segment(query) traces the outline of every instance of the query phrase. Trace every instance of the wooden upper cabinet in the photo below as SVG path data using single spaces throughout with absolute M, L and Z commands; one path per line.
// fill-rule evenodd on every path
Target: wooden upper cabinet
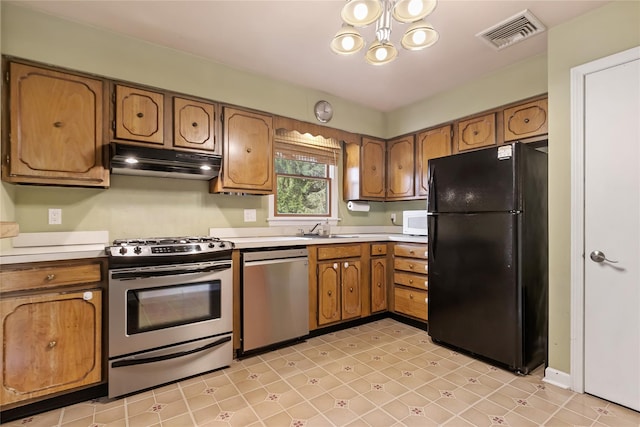
M 448 125 L 420 132 L 417 136 L 416 143 L 416 196 L 425 198 L 428 194 L 428 161 L 431 159 L 451 155 L 452 153 L 452 129 L 451 125 Z
M 496 136 L 496 112 L 484 115 L 457 122 L 458 135 L 457 144 L 457 151 L 459 152 L 489 146 L 496 145 L 497 141 Z
M 210 188 L 212 192 L 241 192 L 259 194 L 273 194 L 274 172 L 273 121 L 272 116 L 233 108 L 225 107 L 223 115 L 223 141 L 224 147 L 222 175 L 214 179 Z
M 105 105 L 106 82 L 98 79 L 12 62 L 9 65 L 9 104 L 5 111 L 9 116 L 10 137 L 3 138 L 3 160 L 7 162 L 2 169 L 2 178 L 8 182 L 21 183 L 102 187 L 109 187 L 109 175 L 105 165 L 106 140 L 103 126 L 106 112 Z
M 414 149 L 414 136 L 410 135 L 394 139 L 387 142 L 387 187 L 386 196 L 387 200 L 400 200 L 413 198 L 415 194 L 415 172 Z
M 385 200 L 386 181 L 385 168 L 385 159 L 386 145 L 384 141 L 364 137 L 362 140 L 361 153 L 362 161 L 360 173 L 361 185 L 361 194 L 363 200 Z
M 547 99 L 545 98 L 509 108 L 504 110 L 503 114 L 504 120 L 504 141 L 506 142 L 533 137 L 548 134 L 548 116 Z
M 116 84 L 115 89 L 115 138 L 120 139 L 146 143 L 162 146 L 164 142 L 164 93 L 157 92 Z
M 215 133 L 216 105 L 209 103 L 192 100 L 179 97 L 174 97 L 174 113 L 173 117 L 174 121 L 174 129 L 173 146 L 183 148 L 195 149 L 214 152 L 220 151 L 216 145 Z

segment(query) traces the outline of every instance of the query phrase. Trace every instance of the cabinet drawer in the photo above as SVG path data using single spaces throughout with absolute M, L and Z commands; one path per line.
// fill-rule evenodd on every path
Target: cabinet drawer
M 394 270 L 401 270 L 419 274 L 427 274 L 428 270 L 427 261 L 425 260 L 419 260 L 407 258 L 395 258 L 394 263 Z
M 395 311 L 409 315 L 423 320 L 427 320 L 427 293 L 428 292 L 395 286 L 394 289 L 395 307 Z
M 346 245 L 342 246 L 318 246 L 318 260 L 332 259 L 341 258 L 360 257 L 361 253 L 361 249 L 360 245 Z
M 386 255 L 387 251 L 387 245 L 385 244 L 371 244 L 371 256 L 384 255 Z
M 61 266 L 41 267 L 21 270 L 5 271 L 0 272 L 0 292 L 50 288 L 60 286 L 95 283 L 101 281 L 101 265 L 97 263 L 88 264 Z
M 420 275 L 400 272 L 396 271 L 394 274 L 394 283 L 403 285 L 423 290 L 428 288 L 428 277 L 425 275 Z
M 424 259 L 428 259 L 427 245 L 403 244 L 395 244 L 394 249 L 394 255 L 401 257 L 407 257 Z

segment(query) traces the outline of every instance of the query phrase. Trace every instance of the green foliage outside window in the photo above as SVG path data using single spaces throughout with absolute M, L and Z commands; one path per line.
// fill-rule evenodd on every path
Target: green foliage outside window
M 276 214 L 283 215 L 329 216 L 329 185 L 328 166 L 324 164 L 295 160 L 276 158 L 275 165 L 277 189 L 276 196 Z

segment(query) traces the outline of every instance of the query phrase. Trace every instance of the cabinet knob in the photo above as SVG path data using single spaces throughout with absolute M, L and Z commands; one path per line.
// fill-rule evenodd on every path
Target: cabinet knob
M 409 268 L 412 269 L 414 269 L 414 265 L 413 264 L 409 264 Z
M 51 280 L 55 279 L 55 274 L 49 274 L 46 276 L 46 280 L 49 281 L 53 281 Z
M 409 283 L 412 284 L 413 284 L 413 279 L 409 279 Z
M 56 122 L 52 125 L 57 128 L 61 128 L 63 125 L 63 123 L 59 121 Z
M 251 153 L 252 150 L 251 147 L 247 147 L 246 150 L 247 153 Z
M 476 136 L 477 136 L 479 132 L 476 130 L 474 132 L 473 130 L 473 135 Z
M 381 284 L 381 283 L 377 283 L 377 285 L 380 289 L 382 285 Z
M 378 248 L 378 252 L 382 252 L 382 248 Z
M 398 168 L 399 170 L 403 169 L 403 167 L 401 163 L 399 166 L 398 164 Z
M 332 291 L 330 290 L 327 292 L 328 296 L 332 296 Z
M 53 340 L 49 342 L 48 345 L 49 348 L 54 348 L 57 344 L 58 343 L 54 340 Z
M 531 121 L 527 118 L 525 118 L 524 121 L 524 123 L 528 123 Z
M 350 287 L 349 290 L 351 292 L 353 292 L 353 287 Z
M 376 171 L 377 170 L 376 166 L 372 166 L 372 171 Z
M 192 127 L 197 127 L 198 125 L 198 123 L 197 122 L 193 122 L 192 125 Z
M 349 265 L 349 263 L 348 262 L 344 262 L 344 266 L 346 269 Z
M 415 253 L 413 249 L 408 252 L 412 255 Z
M 145 115 L 141 112 L 139 112 L 135 115 L 139 118 L 143 118 L 144 116 Z
M 333 266 L 334 269 L 337 269 L 338 268 L 338 264 L 336 263 L 334 263 Z
M 413 294 L 411 294 L 409 295 L 410 299 L 414 299 L 414 298 Z

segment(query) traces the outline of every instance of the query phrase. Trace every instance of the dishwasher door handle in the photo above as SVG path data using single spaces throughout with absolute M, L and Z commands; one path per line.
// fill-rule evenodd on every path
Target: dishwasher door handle
M 264 260 L 248 261 L 244 261 L 244 268 L 248 267 L 266 265 L 280 264 L 293 262 L 304 261 L 308 263 L 308 257 L 297 257 L 295 258 L 284 258 Z

